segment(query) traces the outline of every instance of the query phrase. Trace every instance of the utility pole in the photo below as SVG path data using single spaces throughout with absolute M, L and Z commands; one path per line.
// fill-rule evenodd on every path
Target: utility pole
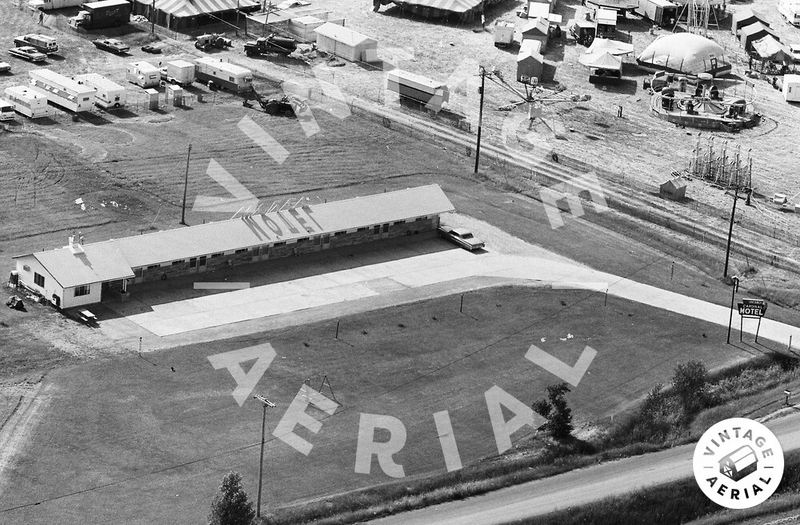
M 188 183 L 188 178 L 189 166 L 191 150 L 192 147 L 190 143 L 188 147 L 186 166 L 185 171 L 185 176 L 183 196 L 182 207 L 182 214 L 180 224 L 187 225 L 185 221 L 185 213 L 187 193 Z
M 266 33 L 268 22 L 269 15 L 273 12 L 273 5 L 271 1 L 272 0 L 270 0 L 265 10 L 265 17 L 263 25 L 263 29 L 262 36 L 267 36 Z
M 266 412 L 267 408 L 274 408 L 276 405 L 263 396 L 255 395 L 254 398 L 262 403 L 263 407 L 261 435 L 260 460 L 259 463 L 259 475 L 258 488 L 257 503 L 256 516 L 260 518 L 262 488 L 263 466 L 263 461 L 265 438 L 265 430 Z
M 154 35 L 154 28 L 156 15 L 155 4 L 155 0 L 152 0 L 151 13 L 151 35 Z
M 737 277 L 733 277 L 732 293 L 731 300 L 729 322 L 727 336 L 727 344 L 730 344 L 730 339 L 732 320 L 734 303 L 735 299 L 735 294 L 738 289 L 739 285 L 739 280 Z
M 735 188 L 735 191 L 733 203 L 730 220 L 729 230 L 727 242 L 726 254 L 724 267 L 723 278 L 727 278 L 728 271 L 730 250 L 731 244 L 732 233 L 734 222 L 736 208 L 736 204 L 738 200 L 738 184 Z
M 480 98 L 479 109 L 476 150 L 474 173 L 477 174 L 479 167 L 479 161 L 481 140 L 482 124 L 482 119 L 484 98 L 486 70 L 483 66 L 479 66 L 479 73 L 481 77 L 481 85 L 479 89 Z

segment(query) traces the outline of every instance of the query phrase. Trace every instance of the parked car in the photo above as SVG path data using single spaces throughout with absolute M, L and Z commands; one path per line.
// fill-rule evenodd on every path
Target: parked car
M 11 65 L 5 62 L 0 62 L 0 73 L 5 73 L 10 72 L 11 69 Z
M 165 44 L 156 42 L 154 42 L 141 47 L 141 50 L 145 52 L 155 54 L 161 54 Z
M 484 242 L 474 237 L 472 233 L 466 230 L 441 226 L 438 229 L 439 233 L 445 238 L 459 246 L 470 251 L 475 251 L 484 248 Z
M 34 47 L 30 46 L 22 46 L 9 49 L 9 54 L 32 62 L 42 62 L 47 59 L 47 55 L 38 51 Z
M 119 40 L 115 39 L 98 39 L 91 42 L 99 49 L 105 50 L 117 54 L 123 54 L 127 53 L 131 48 L 123 42 Z

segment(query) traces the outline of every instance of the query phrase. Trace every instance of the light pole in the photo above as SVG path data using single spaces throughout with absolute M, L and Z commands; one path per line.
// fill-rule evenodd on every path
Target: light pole
M 188 179 L 189 165 L 192 145 L 189 143 L 187 154 L 185 173 L 184 187 L 183 191 L 182 212 L 180 224 L 186 226 L 185 217 L 185 213 L 187 193 L 188 183 Z
M 479 113 L 477 136 L 476 151 L 474 173 L 477 174 L 479 166 L 480 146 L 481 142 L 482 120 L 484 97 L 486 71 L 483 66 L 479 66 L 479 73 L 481 77 L 481 85 L 479 89 L 480 98 Z
M 259 477 L 258 488 L 257 503 L 256 516 L 260 517 L 262 487 L 263 465 L 263 461 L 265 438 L 265 430 L 266 412 L 267 408 L 272 408 L 277 406 L 263 396 L 255 395 L 254 398 L 262 403 L 263 407 L 261 435 L 260 457 L 259 466 Z
M 730 344 L 730 339 L 732 320 L 734 303 L 735 299 L 735 294 L 738 289 L 739 281 L 738 277 L 733 277 L 732 292 L 730 310 L 729 322 L 727 336 L 727 344 Z
M 731 245 L 732 229 L 733 229 L 737 200 L 738 202 L 738 184 L 735 188 L 735 192 L 734 197 L 730 220 L 729 230 L 727 242 L 725 262 L 724 267 L 723 278 L 727 278 L 728 271 L 730 250 Z

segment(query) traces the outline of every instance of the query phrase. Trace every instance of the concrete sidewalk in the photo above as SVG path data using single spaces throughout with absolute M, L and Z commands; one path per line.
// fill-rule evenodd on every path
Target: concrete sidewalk
M 730 313 L 729 308 L 637 282 L 611 274 L 596 271 L 540 248 L 532 247 L 531 255 L 508 255 L 496 252 L 472 253 L 457 249 L 415 256 L 273 284 L 158 305 L 150 312 L 128 316 L 130 320 L 156 335 L 162 337 L 321 307 L 326 307 L 381 296 L 389 297 L 401 291 L 411 291 L 448 282 L 468 282 L 470 278 L 490 277 L 564 289 L 586 289 L 645 304 L 727 327 Z M 787 345 L 790 337 L 800 342 L 800 328 L 764 319 L 759 337 Z M 750 321 L 743 327 L 747 333 L 755 334 L 756 322 Z

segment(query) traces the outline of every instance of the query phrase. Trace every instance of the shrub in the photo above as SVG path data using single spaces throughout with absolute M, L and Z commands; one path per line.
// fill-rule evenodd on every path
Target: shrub
M 220 489 L 220 493 L 216 495 L 211 506 L 211 511 L 208 518 L 209 525 L 251 525 L 255 516 L 255 512 L 252 505 L 241 485 L 241 475 L 235 472 L 230 472 L 223 479 Z
M 675 393 L 680 400 L 685 417 L 691 415 L 704 407 L 707 399 L 707 379 L 708 373 L 704 363 L 697 361 L 689 361 L 676 367 L 672 381 L 672 385 Z

